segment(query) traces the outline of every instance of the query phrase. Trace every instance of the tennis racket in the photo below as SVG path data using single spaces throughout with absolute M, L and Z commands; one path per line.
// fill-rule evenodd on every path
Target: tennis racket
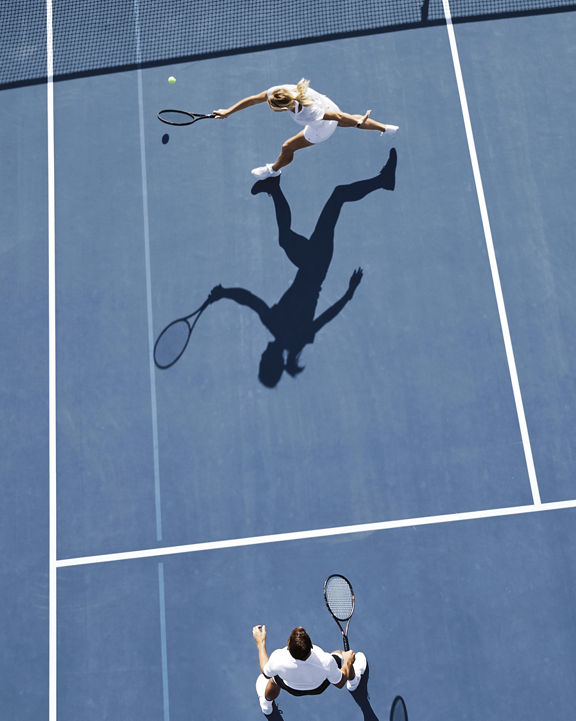
M 324 586 L 324 597 L 326 605 L 332 616 L 336 622 L 341 632 L 345 651 L 349 651 L 348 634 L 348 629 L 350 621 L 354 611 L 355 597 L 351 583 L 343 576 L 339 574 L 332 574 L 326 580 Z M 342 627 L 341 623 L 346 623 L 345 629 Z
M 172 322 L 161 332 L 156 341 L 154 347 L 154 361 L 156 366 L 161 369 L 167 369 L 174 365 L 180 358 L 186 349 L 193 330 L 201 315 L 211 302 L 209 297 L 205 302 L 190 315 L 176 320 Z
M 390 721 L 408 721 L 407 709 L 404 701 L 401 696 L 396 696 L 392 704 L 390 715 Z
M 160 111 L 157 115 L 158 119 L 164 123 L 174 126 L 183 126 L 190 125 L 202 119 L 214 118 L 217 116 L 213 114 L 203 114 L 191 113 L 186 111 L 170 109 L 166 109 Z

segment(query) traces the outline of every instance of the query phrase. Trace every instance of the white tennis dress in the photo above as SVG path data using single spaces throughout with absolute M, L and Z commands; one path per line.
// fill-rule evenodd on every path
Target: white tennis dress
M 308 106 L 297 106 L 294 112 L 289 111 L 289 114 L 296 123 L 304 127 L 304 136 L 308 142 L 316 144 L 327 140 L 334 132 L 337 126 L 337 121 L 329 120 L 323 120 L 324 113 L 328 111 L 339 112 L 338 106 L 326 96 L 321 94 L 310 88 L 309 87 L 305 94 L 313 103 Z M 295 93 L 297 92 L 297 86 L 292 84 L 284 84 L 271 87 L 267 91 L 267 97 L 269 97 L 273 91 L 283 88 Z

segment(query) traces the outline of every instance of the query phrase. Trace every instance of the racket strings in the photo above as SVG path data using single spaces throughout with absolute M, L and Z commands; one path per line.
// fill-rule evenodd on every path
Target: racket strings
M 354 608 L 354 597 L 350 586 L 346 579 L 339 577 L 334 577 L 329 579 L 326 585 L 326 601 L 330 611 L 339 621 L 345 621 L 349 619 L 353 612 Z
M 178 125 L 184 125 L 191 124 L 194 120 L 194 116 L 184 111 L 174 110 L 162 110 L 158 115 L 159 119 L 169 124 Z
M 157 116 L 159 120 L 170 125 L 190 125 L 198 120 L 216 117 L 212 114 L 203 114 L 191 113 L 186 111 L 166 109 L 160 111 Z

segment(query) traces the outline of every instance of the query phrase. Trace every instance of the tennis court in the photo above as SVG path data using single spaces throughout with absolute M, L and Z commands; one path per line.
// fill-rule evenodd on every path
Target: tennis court
M 410 721 L 570 718 L 576 704 L 574 610 L 576 598 L 575 355 L 576 321 L 572 138 L 575 5 L 558 2 L 331 2 L 286 4 L 125 0 L 95 4 L 7 2 L 0 11 L 7 39 L 0 52 L 2 227 L 3 344 L 2 582 L 4 589 L 0 704 L 13 719 L 63 721 L 183 721 L 187 719 L 262 718 L 254 686 L 259 667 L 251 627 L 266 623 L 268 652 L 285 645 L 290 629 L 301 624 L 327 652 L 342 646 L 340 634 L 323 603 L 322 582 L 332 572 L 350 577 L 357 597 L 349 643 L 369 658 L 368 699 L 332 689 L 317 697 L 277 699 L 284 719 L 388 721 L 395 696 L 405 699 Z M 401 126 L 396 136 L 341 128 L 325 143 L 299 151 L 278 182 L 294 230 L 307 242 L 338 199 L 332 251 L 315 312 L 326 321 L 298 358 L 300 373 L 284 373 L 273 389 L 259 380 L 261 357 L 272 337 L 253 307 L 223 297 L 203 311 L 181 358 L 165 371 L 154 366 L 153 347 L 163 328 L 197 309 L 218 284 L 273 306 L 294 288 L 296 268 L 279 241 L 274 198 L 255 186 L 250 169 L 273 161 L 294 124 L 263 106 L 181 128 L 160 124 L 156 113 L 171 106 L 205 114 L 280 83 L 295 83 L 303 76 L 345 110 Z M 345 293 L 358 268 L 362 277 L 351 299 Z M 386 165 L 387 184 L 374 182 Z

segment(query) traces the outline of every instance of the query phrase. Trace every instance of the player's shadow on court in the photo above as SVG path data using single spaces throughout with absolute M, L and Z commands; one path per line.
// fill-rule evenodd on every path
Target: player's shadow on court
M 371 705 L 368 690 L 368 685 L 370 670 L 369 663 L 355 692 L 349 692 L 352 697 L 362 712 L 363 716 L 363 721 L 383 721 L 378 718 Z M 390 715 L 390 721 L 408 721 L 405 711 L 404 703 L 398 705 L 398 700 L 403 701 L 399 696 L 394 701 Z M 265 717 L 270 721 L 287 721 L 283 714 L 274 702 L 273 713 Z
M 370 698 L 368 692 L 368 685 L 370 669 L 369 664 L 368 664 L 364 673 L 356 690 L 350 693 L 356 703 L 360 708 L 363 714 L 364 721 L 379 721 L 379 720 L 370 703 Z
M 291 210 L 280 186 L 280 177 L 259 181 L 252 187 L 252 194 L 267 193 L 273 200 L 278 228 L 280 246 L 298 270 L 292 284 L 277 303 L 270 307 L 260 298 L 244 288 L 224 288 L 219 285 L 213 289 L 210 298 L 212 302 L 226 298 L 253 309 L 273 337 L 261 356 L 258 377 L 262 384 L 270 388 L 276 387 L 285 371 L 294 378 L 305 369 L 299 362 L 300 355 L 305 346 L 313 343 L 319 331 L 337 316 L 352 299 L 363 275 L 362 269 L 358 268 L 351 274 L 348 287 L 338 301 L 316 317 L 316 309 L 324 280 L 333 257 L 335 228 L 344 203 L 358 201 L 377 189 L 394 190 L 397 154 L 393 147 L 386 164 L 375 177 L 336 187 L 324 207 L 309 239 L 291 230 Z

